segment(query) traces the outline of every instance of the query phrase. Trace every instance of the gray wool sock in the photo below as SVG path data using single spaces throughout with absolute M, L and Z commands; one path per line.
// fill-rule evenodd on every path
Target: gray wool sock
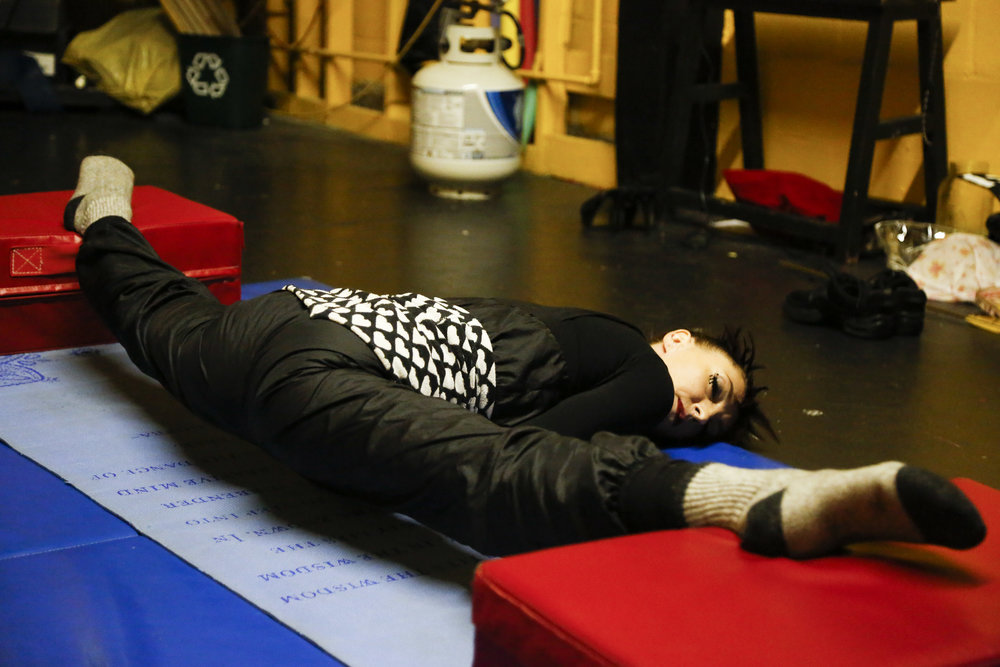
M 961 491 L 950 482 L 928 471 L 895 462 L 883 463 L 850 470 L 823 470 L 812 472 L 792 469 L 748 470 L 717 464 L 709 464 L 697 472 L 688 485 L 684 495 L 684 514 L 688 526 L 720 526 L 736 532 L 747 550 L 767 555 L 803 558 L 830 554 L 851 543 L 880 540 L 933 543 L 954 548 L 970 548 L 985 538 L 985 527 L 977 510 Z
M 132 216 L 131 202 L 134 176 L 130 168 L 119 160 L 109 156 L 88 156 L 82 161 L 76 189 L 71 199 L 71 204 L 76 207 L 72 214 L 72 226 L 81 235 L 94 222 L 104 217 L 118 216 L 130 221 Z

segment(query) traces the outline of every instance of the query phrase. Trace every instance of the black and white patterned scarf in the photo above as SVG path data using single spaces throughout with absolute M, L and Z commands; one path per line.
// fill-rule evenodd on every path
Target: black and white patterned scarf
M 426 396 L 444 399 L 487 417 L 491 415 L 495 399 L 496 371 L 491 341 L 482 324 L 466 310 L 439 298 L 410 293 L 394 295 L 379 295 L 354 289 L 313 290 L 287 285 L 283 289 L 296 295 L 308 310 L 310 317 L 330 320 L 348 328 L 371 348 L 386 370 L 398 380 Z

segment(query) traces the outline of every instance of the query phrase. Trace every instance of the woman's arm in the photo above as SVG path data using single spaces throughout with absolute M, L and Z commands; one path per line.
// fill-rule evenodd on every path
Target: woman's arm
M 587 439 L 601 430 L 623 434 L 650 434 L 655 426 L 669 413 L 673 405 L 673 384 L 666 366 L 636 330 L 617 320 L 597 315 L 587 315 L 561 321 L 551 326 L 566 360 L 566 395 L 555 405 L 525 423 L 555 431 L 564 435 Z

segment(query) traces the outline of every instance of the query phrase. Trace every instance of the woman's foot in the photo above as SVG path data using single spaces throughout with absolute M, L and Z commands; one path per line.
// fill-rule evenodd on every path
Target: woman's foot
M 936 544 L 958 549 L 972 548 L 985 538 L 986 528 L 976 508 L 953 483 L 931 472 L 897 462 L 884 463 L 850 470 L 823 470 L 812 472 L 792 469 L 750 470 L 709 463 L 695 473 L 686 487 L 683 501 L 685 521 L 690 526 L 720 525 L 741 535 L 743 547 L 750 551 L 773 556 L 810 557 L 832 553 L 853 542 L 889 540 Z
M 76 189 L 64 212 L 64 225 L 67 230 L 76 232 L 82 235 L 91 224 L 104 217 L 115 216 L 131 221 L 132 214 L 131 203 L 134 175 L 130 168 L 122 162 L 110 156 L 88 156 L 82 161 Z

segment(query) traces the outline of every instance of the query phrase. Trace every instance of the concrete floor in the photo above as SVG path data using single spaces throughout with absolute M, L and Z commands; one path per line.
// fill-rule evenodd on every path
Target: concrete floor
M 138 183 L 156 185 L 232 214 L 245 222 L 244 280 L 250 282 L 297 276 L 379 292 L 417 291 L 435 295 L 493 295 L 604 310 L 628 319 L 651 333 L 677 327 L 717 329 L 728 322 L 746 327 L 758 342 L 762 381 L 771 388 L 763 402 L 781 439 L 760 446 L 762 454 L 798 467 L 849 467 L 895 458 L 1000 488 L 1000 338 L 961 321 L 962 308 L 931 308 L 922 336 L 875 341 L 853 338 L 833 329 L 801 326 L 782 319 L 781 304 L 788 291 L 820 285 L 820 279 L 802 268 L 820 268 L 827 259 L 818 253 L 748 236 L 711 234 L 691 223 L 670 223 L 653 230 L 582 230 L 577 209 L 594 191 L 588 187 L 523 173 L 506 182 L 500 197 L 486 203 L 462 203 L 434 198 L 410 171 L 405 147 L 378 143 L 329 129 L 273 118 L 261 129 L 241 131 L 193 127 L 169 112 L 146 118 L 118 111 L 79 111 L 35 116 L 11 107 L 0 109 L 0 195 L 73 188 L 80 159 L 94 151 L 118 155 L 134 168 Z M 848 268 L 859 275 L 873 275 L 883 264 L 873 257 Z

